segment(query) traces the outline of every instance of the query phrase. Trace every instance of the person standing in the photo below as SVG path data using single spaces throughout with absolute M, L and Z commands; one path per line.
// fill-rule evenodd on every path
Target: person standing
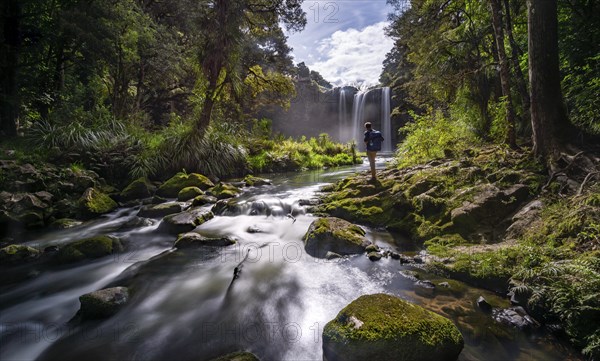
M 384 139 L 382 135 L 379 131 L 373 129 L 371 122 L 366 122 L 364 126 L 366 130 L 364 134 L 364 141 L 366 145 L 367 155 L 370 164 L 371 174 L 371 180 L 376 180 L 375 161 L 376 156 L 377 152 L 381 150 L 381 146 Z

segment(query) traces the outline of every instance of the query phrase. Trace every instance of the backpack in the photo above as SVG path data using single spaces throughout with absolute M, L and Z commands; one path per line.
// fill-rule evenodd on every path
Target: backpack
M 369 138 L 369 143 L 368 150 L 373 151 L 380 151 L 382 147 L 382 143 L 384 139 L 380 131 L 375 130 L 370 133 Z

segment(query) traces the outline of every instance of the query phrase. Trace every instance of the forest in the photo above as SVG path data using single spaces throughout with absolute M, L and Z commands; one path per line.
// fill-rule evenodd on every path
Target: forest
M 312 257 L 308 242 L 320 227 L 346 227 L 345 237 L 373 237 L 378 232 L 388 232 L 393 247 L 373 240 L 355 252 L 332 248 L 339 257 L 366 252 L 369 259 L 409 263 L 417 284 L 427 278 L 463 282 L 476 290 L 486 290 L 495 319 L 509 299 L 535 320 L 534 325 L 566 345 L 559 357 L 600 360 L 600 4 L 599 0 L 385 0 L 391 9 L 385 34 L 395 42 L 384 60 L 378 86 L 391 89 L 391 118 L 398 141 L 374 184 L 368 182 L 358 141 L 341 144 L 333 133 L 295 138 L 274 130 L 274 113 L 297 122 L 298 98 L 308 91 L 339 96 L 340 89 L 294 55 L 287 36 L 303 31 L 309 20 L 302 0 L 4 0 L 0 6 L 0 286 L 2 313 L 25 304 L 20 321 L 0 317 L 0 333 L 29 321 L 27 302 L 50 290 L 29 293 L 27 284 L 44 273 L 68 283 L 58 276 L 70 264 L 78 268 L 114 253 L 134 250 L 145 256 L 129 273 L 113 264 L 102 287 L 128 288 L 136 313 L 147 291 L 144 281 L 166 287 L 182 276 L 173 269 L 206 256 L 182 251 L 192 230 L 216 245 L 245 245 L 243 236 L 267 233 L 279 223 L 259 226 L 243 217 L 261 215 L 302 228 L 291 236 Z M 191 351 L 196 338 L 186 335 L 190 348 L 180 359 L 212 359 L 230 351 L 249 350 L 266 360 L 306 356 L 344 360 L 359 356 L 337 350 L 335 344 L 348 327 L 328 323 L 318 344 L 290 354 L 276 348 L 226 340 Z M 361 172 L 330 176 L 332 181 L 306 199 L 266 190 L 281 200 L 256 200 L 257 195 L 244 187 L 275 187 L 267 177 L 286 182 L 288 173 L 326 172 L 337 167 L 356 167 Z M 430 308 L 457 323 L 468 351 L 444 351 L 463 360 L 482 359 L 481 332 L 461 324 L 470 316 Z M 58 323 L 78 316 L 78 330 L 90 330 L 83 310 L 74 315 L 82 296 L 98 289 L 88 278 L 86 287 L 74 289 Z M 81 339 L 71 334 L 24 359 L 52 359 Z M 142 249 L 135 232 L 154 226 L 166 235 Z M 262 302 L 280 304 L 284 301 L 252 293 L 255 300 L 247 313 L 262 315 Z M 92 239 L 111 249 L 90 255 L 77 244 Z M 131 358 L 131 345 L 117 344 L 106 359 Z M 233 228 L 232 215 L 246 228 L 231 240 L 217 231 Z M 67 359 L 76 359 L 100 350 L 98 345 L 70 350 Z M 339 297 L 346 303 L 371 289 L 363 285 Z M 236 281 L 248 253 L 235 268 L 225 301 L 235 281 L 242 287 L 246 274 Z M 208 301 L 223 270 L 214 267 L 215 279 L 205 280 Z M 172 344 L 159 351 L 144 349 L 150 360 L 168 357 Z M 317 225 L 317 221 L 338 217 L 359 225 Z M 299 311 L 286 308 L 275 322 L 293 322 Z M 252 277 L 252 262 L 244 269 L 255 285 L 267 282 L 259 271 Z M 164 267 L 173 280 L 156 280 L 152 267 Z M 20 347 L 11 345 L 0 359 L 18 358 Z M 506 345 L 522 337 L 491 332 Z M 236 315 L 235 301 L 214 312 Z M 532 354 L 523 354 L 498 353 L 500 359 L 521 359 Z M 167 255 L 163 243 L 175 240 L 175 253 Z M 296 297 L 315 298 L 304 284 Z M 196 323 L 209 319 L 209 312 L 194 317 Z M 321 312 L 334 317 L 341 307 Z M 430 305 L 416 291 L 418 304 Z M 287 286 L 276 282 L 272 288 L 288 290 Z M 383 287 L 382 293 L 405 294 Z M 194 218 L 182 221 L 172 214 Z M 357 226 L 359 235 L 347 235 Z

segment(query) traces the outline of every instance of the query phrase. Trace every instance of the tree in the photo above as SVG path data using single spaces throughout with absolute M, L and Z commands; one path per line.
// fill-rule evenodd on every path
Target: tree
M 245 36 L 252 33 L 255 28 L 267 28 L 279 22 L 285 24 L 288 30 L 298 31 L 304 28 L 306 21 L 306 17 L 301 7 L 301 0 L 266 0 L 256 1 L 242 0 L 238 1 L 220 0 L 214 0 L 203 4 L 203 18 L 200 28 L 206 34 L 204 42 L 201 46 L 200 61 L 206 80 L 205 94 L 201 113 L 196 123 L 196 130 L 202 135 L 210 123 L 215 102 L 226 84 L 231 84 L 234 91 L 240 91 L 242 82 L 242 75 L 240 71 L 240 61 L 243 57 L 242 52 Z
M 21 7 L 18 0 L 8 0 L 2 2 L 0 16 L 3 19 L 0 25 L 2 29 L 2 44 L 0 44 L 1 53 L 0 58 L 0 81 L 1 85 L 0 94 L 0 132 L 7 136 L 15 136 L 17 132 L 18 104 L 17 85 L 17 72 L 20 43 L 20 29 Z
M 527 0 L 528 14 L 528 38 L 529 60 L 529 71 L 531 98 L 531 118 L 533 134 L 533 152 L 538 157 L 550 161 L 562 147 L 565 135 L 569 133 L 570 127 L 562 95 L 559 65 L 557 0 Z
M 515 113 L 511 97 L 510 74 L 507 56 L 505 51 L 504 34 L 501 10 L 502 6 L 499 0 L 490 0 L 494 33 L 495 37 L 500 69 L 500 76 L 502 91 L 504 98 L 508 128 L 506 142 L 513 149 L 517 147 L 516 143 L 515 128 Z

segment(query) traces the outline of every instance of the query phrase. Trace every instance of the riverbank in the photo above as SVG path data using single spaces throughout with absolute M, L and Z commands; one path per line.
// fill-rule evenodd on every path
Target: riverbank
M 548 177 L 526 152 L 516 152 L 497 147 L 472 150 L 457 158 L 435 160 L 423 165 L 400 169 L 388 169 L 379 172 L 379 181 L 370 182 L 367 174 L 360 174 L 325 188 L 317 212 L 399 233 L 422 246 L 424 252 L 418 256 L 428 270 L 490 290 L 510 298 L 514 304 L 524 307 L 537 321 L 567 338 L 588 356 L 597 357 L 600 350 L 600 260 L 600 201 L 598 184 L 590 184 L 581 195 L 557 195 L 560 185 L 548 181 Z

